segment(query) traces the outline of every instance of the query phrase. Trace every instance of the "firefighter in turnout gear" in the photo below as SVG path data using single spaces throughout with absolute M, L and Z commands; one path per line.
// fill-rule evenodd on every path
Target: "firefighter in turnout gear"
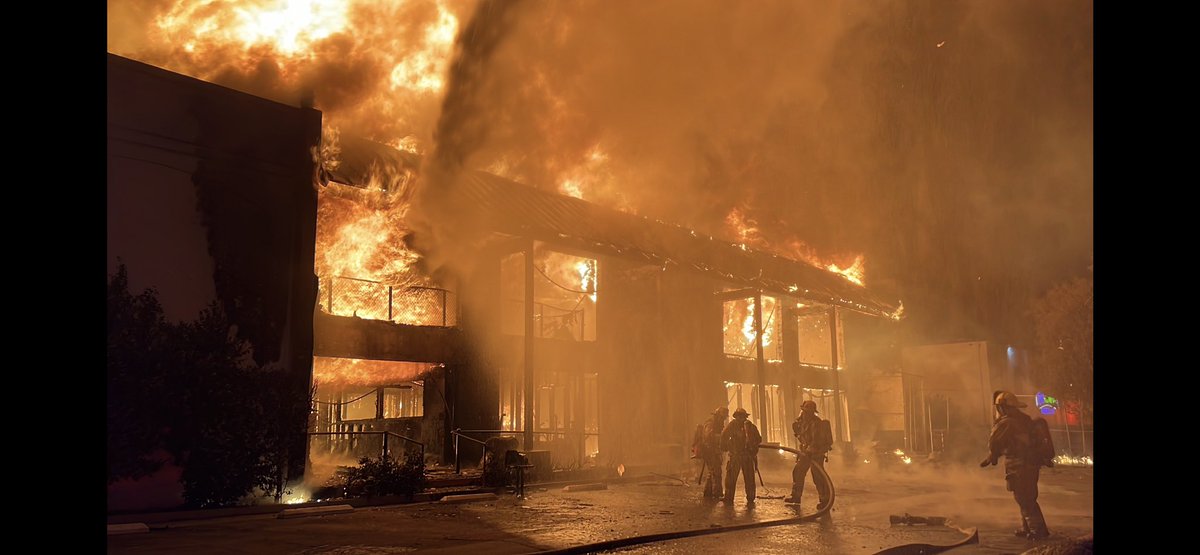
M 810 399 L 801 403 L 801 413 L 792 424 L 793 433 L 797 439 L 800 452 L 792 472 L 793 481 L 791 497 L 784 499 L 786 503 L 800 503 L 807 475 L 811 473 L 818 492 L 818 510 L 824 508 L 829 499 L 829 485 L 824 479 L 818 476 L 817 472 L 810 469 L 813 465 L 823 468 L 827 458 L 826 453 L 832 449 L 833 439 L 829 421 L 818 417 L 816 403 Z
M 762 442 L 762 437 L 756 425 L 748 419 L 748 412 L 743 408 L 737 408 L 733 414 L 733 419 L 724 428 L 721 434 L 720 444 L 721 450 L 730 453 L 726 469 L 724 503 L 732 503 L 739 472 L 744 476 L 747 505 L 754 505 L 756 488 L 755 477 L 758 446 Z
M 1016 530 L 1016 535 L 1033 539 L 1047 538 L 1049 534 L 1043 515 L 1037 500 L 1040 468 L 1044 462 L 1035 454 L 1033 420 L 1019 409 L 1027 405 L 1018 400 L 1015 394 L 1007 391 L 997 391 L 994 396 L 994 403 L 997 416 L 989 438 L 989 455 L 980 463 L 981 467 L 996 465 L 1000 456 L 1005 456 L 1005 477 L 1007 490 L 1012 492 L 1019 507 L 1022 519 L 1022 529 Z
M 704 497 L 712 499 L 723 499 L 722 465 L 724 457 L 721 445 L 721 436 L 729 416 L 729 410 L 725 407 L 719 407 L 713 412 L 711 417 L 702 422 L 697 428 L 693 443 L 693 457 L 703 460 Z

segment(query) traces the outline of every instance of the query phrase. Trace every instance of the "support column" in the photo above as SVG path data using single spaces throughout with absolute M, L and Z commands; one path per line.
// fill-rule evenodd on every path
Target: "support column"
M 762 291 L 758 290 L 755 295 L 754 312 L 757 364 L 758 398 L 757 409 L 758 423 L 764 442 L 771 442 L 770 431 L 767 426 L 766 402 L 765 398 L 767 394 L 765 387 L 765 359 L 763 342 L 762 297 Z
M 844 426 L 840 404 L 840 396 L 839 363 L 839 352 L 838 321 L 839 315 L 838 308 L 835 306 L 830 308 L 828 317 L 831 341 L 831 370 L 833 378 L 833 385 L 834 395 L 833 399 L 834 421 L 836 428 L 835 441 L 841 441 L 845 440 Z
M 524 341 L 524 374 L 523 417 L 524 441 L 523 448 L 527 451 L 532 450 L 533 446 L 534 416 L 534 364 L 533 356 L 534 338 L 534 256 L 533 243 L 531 240 L 525 248 L 524 255 L 525 262 L 524 267 L 524 312 L 525 318 Z

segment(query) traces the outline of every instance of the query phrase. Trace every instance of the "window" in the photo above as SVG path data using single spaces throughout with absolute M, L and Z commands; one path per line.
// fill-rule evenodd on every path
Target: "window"
M 536 337 L 569 341 L 595 341 L 599 266 L 597 259 L 575 256 L 547 249 L 539 243 L 535 247 L 532 278 L 534 287 L 533 310 L 533 332 Z M 501 329 L 504 334 L 522 336 L 525 329 L 525 255 L 517 251 L 501 259 L 501 292 L 502 298 Z
M 724 320 L 724 354 L 742 358 L 757 358 L 757 334 L 755 322 L 755 296 L 723 302 Z M 762 296 L 762 337 L 764 359 L 773 362 L 782 361 L 781 321 L 782 315 L 782 304 L 774 297 Z
M 408 384 L 383 388 L 383 418 L 403 418 L 423 416 L 423 382 L 412 382 Z
M 799 349 L 799 362 L 806 364 L 828 367 L 832 365 L 832 346 L 830 338 L 829 314 L 827 310 L 802 313 L 797 316 L 797 326 Z M 841 333 L 841 320 L 838 319 L 838 330 L 839 370 L 845 367 L 845 356 Z
M 373 388 L 346 388 L 341 393 L 342 411 L 341 420 L 351 420 L 372 419 L 376 418 L 377 410 L 377 390 Z
M 340 421 L 385 418 L 406 418 L 423 416 L 423 381 L 414 381 L 377 388 L 345 388 L 340 392 L 342 409 Z M 378 411 L 382 407 L 382 416 Z

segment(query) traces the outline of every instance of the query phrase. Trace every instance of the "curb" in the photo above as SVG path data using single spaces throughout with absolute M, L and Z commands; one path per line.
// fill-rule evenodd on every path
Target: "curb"
M 107 535 L 118 535 L 142 533 L 147 533 L 150 531 L 148 526 L 143 523 L 139 522 L 137 523 L 115 524 L 107 525 Z
M 354 513 L 355 509 L 352 505 L 336 505 L 317 507 L 294 508 L 281 510 L 276 517 L 281 519 L 290 518 L 296 518 L 310 516 L 320 516 L 334 514 Z

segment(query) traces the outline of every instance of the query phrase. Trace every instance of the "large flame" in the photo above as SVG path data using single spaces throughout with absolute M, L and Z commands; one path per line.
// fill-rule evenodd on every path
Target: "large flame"
M 280 0 L 262 2 L 179 2 L 164 15 L 157 18 L 156 23 L 164 38 L 173 44 L 181 44 L 186 52 L 195 53 L 207 50 L 214 45 L 237 44 L 246 50 L 261 46 L 272 49 L 289 57 L 308 57 L 313 44 L 345 29 L 348 22 L 348 3 L 344 0 Z
M 433 283 L 416 267 L 421 257 L 405 245 L 409 229 L 406 222 L 414 176 L 409 171 L 389 172 L 376 168 L 364 188 L 333 183 L 319 188 L 315 268 L 319 279 L 319 304 L 325 313 L 419 325 L 455 325 L 456 305 L 452 294 L 433 287 Z M 325 167 L 336 166 L 336 160 L 323 160 Z M 324 153 L 336 152 L 337 148 L 327 144 Z
M 846 264 L 844 260 L 839 262 L 821 256 L 812 248 L 799 239 L 793 237 L 781 242 L 771 242 L 766 239 L 754 219 L 748 217 L 740 207 L 734 207 L 725 218 L 727 231 L 734 239 L 738 246 L 744 250 L 760 250 L 809 264 L 838 274 L 849 281 L 860 286 L 865 285 L 865 257 L 861 254 L 852 255 L 852 262 Z
M 324 121 L 354 130 L 356 134 L 406 150 L 423 151 L 431 136 L 460 22 L 449 0 L 176 0 L 154 15 L 152 9 L 130 5 L 122 0 L 110 1 L 110 18 L 114 8 L 139 14 L 147 28 L 110 28 L 109 51 L 191 76 L 283 102 L 297 103 L 303 90 L 313 93 L 315 107 L 323 111 Z
M 315 356 L 313 360 L 313 381 L 319 385 L 356 386 L 375 386 L 392 384 L 419 379 L 439 366 L 437 364 L 329 357 Z

